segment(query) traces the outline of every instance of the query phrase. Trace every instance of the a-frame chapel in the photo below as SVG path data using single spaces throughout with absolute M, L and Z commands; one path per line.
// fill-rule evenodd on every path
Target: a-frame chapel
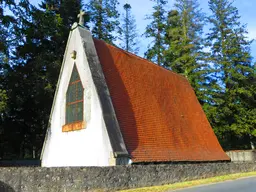
M 91 33 L 81 25 L 75 23 L 72 27 L 69 37 L 58 82 L 50 116 L 48 128 L 41 156 L 42 166 L 47 167 L 80 166 L 110 166 L 140 163 L 171 162 L 193 162 L 226 161 L 230 160 L 221 147 L 202 109 L 190 84 L 184 77 L 128 52 L 108 44 L 101 40 L 93 39 Z

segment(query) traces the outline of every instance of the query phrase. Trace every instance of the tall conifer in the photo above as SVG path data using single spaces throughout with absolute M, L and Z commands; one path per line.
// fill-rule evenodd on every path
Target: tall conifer
M 122 31 L 121 40 L 121 48 L 129 52 L 136 53 L 134 54 L 138 53 L 139 49 L 138 44 L 138 38 L 136 26 L 136 22 L 134 17 L 131 13 L 131 5 L 129 4 L 125 4 L 123 7 L 125 11 L 125 13 L 122 19 L 122 24 L 121 33 Z
M 117 38 L 120 33 L 120 30 L 119 23 L 120 25 L 119 18 L 120 15 L 117 9 L 118 4 L 119 4 L 117 0 L 90 0 L 89 6 L 87 6 L 89 14 L 91 19 L 92 25 L 92 32 L 94 36 L 95 37 L 104 41 L 111 44 L 114 44 L 117 39 Z
M 212 122 L 218 133 L 224 138 L 231 135 L 237 135 L 243 137 L 247 137 L 252 139 L 256 135 L 255 131 L 256 123 L 255 118 L 256 120 L 255 75 L 255 69 L 252 64 L 252 60 L 250 52 L 250 46 L 251 42 L 246 38 L 247 32 L 246 27 L 240 23 L 240 17 L 237 8 L 233 6 L 233 3 L 228 0 L 209 0 L 209 7 L 212 13 L 213 14 L 209 17 L 209 21 L 212 26 L 208 35 L 208 40 L 210 44 L 211 57 L 211 61 L 214 66 L 215 72 L 214 78 L 218 81 L 219 86 L 216 90 L 216 94 L 213 96 L 212 105 L 216 107 L 212 116 Z M 231 145 L 230 147 L 235 147 Z
M 5 152 L 9 150 L 10 148 L 10 143 L 6 143 L 6 134 L 4 134 L 8 132 L 10 133 L 11 131 L 7 129 L 4 125 L 4 121 L 8 110 L 8 98 L 7 89 L 8 89 L 6 84 L 8 83 L 7 78 L 7 69 L 9 68 L 10 62 L 10 55 L 11 49 L 15 43 L 17 43 L 11 32 L 13 28 L 13 23 L 15 23 L 15 19 L 14 17 L 10 15 L 11 9 L 12 11 L 15 6 L 15 2 L 12 0 L 0 0 L 0 139 L 0 159 L 4 156 Z M 9 8 L 9 13 L 5 10 Z
M 203 27 L 205 18 L 204 15 L 199 7 L 197 0 L 176 0 L 175 6 L 176 10 L 173 10 L 168 13 L 167 26 L 165 32 L 165 42 L 167 46 L 165 53 L 165 67 L 170 68 L 174 71 L 185 76 L 189 81 L 196 93 L 199 100 L 202 104 L 206 103 L 209 98 L 207 94 L 211 86 L 210 82 L 209 77 L 210 70 L 205 59 L 205 54 L 203 51 L 203 46 L 204 40 L 202 37 Z
M 40 8 L 33 6 L 27 1 L 21 1 L 14 10 L 15 22 L 12 23 L 13 27 L 11 34 L 18 42 L 12 49 L 13 51 L 10 59 L 12 63 L 9 67 L 6 82 L 6 88 L 8 99 L 6 112 L 2 124 L 4 128 L 4 134 L 0 142 L 4 143 L 5 148 L 1 148 L 2 158 L 14 158 L 18 159 L 29 158 L 37 158 L 39 157 L 47 126 L 54 93 L 67 40 L 71 25 L 78 20 L 77 15 L 82 7 L 81 2 L 76 0 L 54 1 L 45 0 L 41 3 Z
M 152 14 L 146 18 L 152 20 L 150 24 L 146 27 L 145 36 L 152 39 L 152 41 L 148 48 L 148 49 L 145 54 L 145 57 L 161 66 L 165 65 L 164 64 L 164 57 L 163 53 L 165 49 L 164 42 L 164 31 L 166 24 L 166 13 L 165 6 L 168 2 L 165 0 L 150 0 L 155 2 L 153 9 L 154 10 Z

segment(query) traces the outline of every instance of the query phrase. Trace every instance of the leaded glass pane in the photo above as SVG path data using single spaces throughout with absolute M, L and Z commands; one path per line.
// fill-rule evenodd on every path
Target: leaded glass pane
M 72 72 L 71 77 L 66 95 L 66 124 L 84 120 L 83 119 L 83 88 L 77 69 L 75 65 Z
M 77 102 L 77 121 L 82 121 L 83 119 L 83 102 L 79 102 L 78 104 Z
M 70 105 L 71 107 L 71 118 L 72 122 L 73 122 L 77 121 L 76 116 L 76 104 Z
M 69 85 L 66 96 L 67 98 L 66 99 L 67 101 L 66 102 L 68 103 L 77 101 L 76 100 L 76 84 L 69 84 Z
M 71 77 L 70 82 L 74 82 L 75 81 L 80 80 L 76 65 L 74 65 Z
M 83 98 L 83 88 L 81 82 L 79 82 L 75 85 L 77 85 L 77 100 L 82 100 Z
M 72 122 L 71 121 L 71 113 L 70 115 L 71 109 L 70 110 L 71 106 L 69 105 L 70 106 L 66 106 L 66 123 Z

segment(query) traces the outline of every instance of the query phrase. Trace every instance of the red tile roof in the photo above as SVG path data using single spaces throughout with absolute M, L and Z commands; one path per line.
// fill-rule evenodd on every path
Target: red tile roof
M 229 157 L 224 153 L 201 107 L 191 86 L 185 78 L 175 73 L 158 66 L 146 60 L 124 51 L 99 40 L 94 40 L 95 45 L 111 96 L 112 101 L 124 140 L 128 151 L 131 156 L 133 162 L 154 162 L 177 161 L 208 161 L 229 160 Z

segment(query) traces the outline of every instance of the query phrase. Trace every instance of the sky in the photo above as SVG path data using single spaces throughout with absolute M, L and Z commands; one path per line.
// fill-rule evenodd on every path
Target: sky
M 145 20 L 145 16 L 151 13 L 152 13 L 152 8 L 154 4 L 152 1 L 148 0 L 119 0 L 120 4 L 119 9 L 122 14 L 122 10 L 123 11 L 122 7 L 125 3 L 129 3 L 131 5 L 132 9 L 132 13 L 135 17 L 137 26 L 138 34 L 141 35 L 143 34 L 147 25 L 150 21 L 149 20 Z M 241 17 L 240 22 L 243 24 L 247 24 L 248 36 L 249 39 L 256 39 L 256 13 L 255 9 L 256 5 L 256 0 L 234 0 L 234 5 L 238 10 Z M 147 38 L 146 40 L 143 36 L 140 39 L 139 45 L 140 49 L 139 56 L 143 56 L 150 42 Z M 208 0 L 198 0 L 199 3 L 203 11 L 204 12 L 208 15 L 210 14 L 210 10 L 208 8 Z M 253 60 L 256 60 L 256 41 L 252 43 L 251 47 L 251 51 L 252 55 L 255 59 Z M 174 0 L 168 0 L 168 3 L 166 7 L 166 11 L 172 9 L 172 5 L 174 2 Z M 29 2 L 36 5 L 42 1 L 39 0 L 32 0 Z M 88 0 L 84 0 L 83 4 L 88 2 Z M 204 28 L 207 29 L 207 27 Z

